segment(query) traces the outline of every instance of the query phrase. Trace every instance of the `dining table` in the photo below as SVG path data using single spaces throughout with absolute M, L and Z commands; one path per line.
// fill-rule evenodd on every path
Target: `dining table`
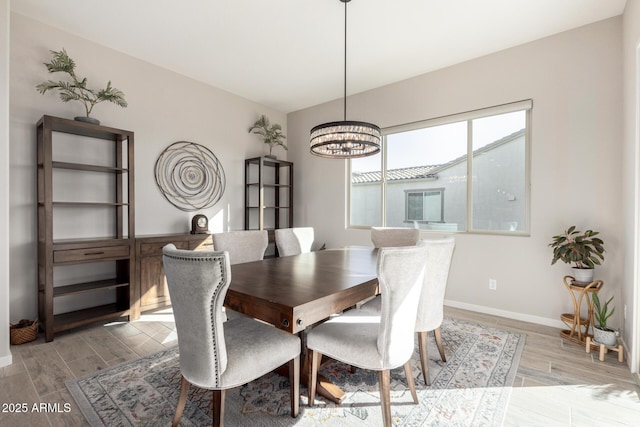
M 292 256 L 267 258 L 259 261 L 231 265 L 231 282 L 225 300 L 225 306 L 232 310 L 268 323 L 288 332 L 301 335 L 304 353 L 304 334 L 306 329 L 354 306 L 358 303 L 377 294 L 378 284 L 376 273 L 377 263 L 377 249 L 371 247 L 350 246 L 342 248 L 316 251 Z M 318 393 L 339 404 L 346 394 L 339 388 L 320 375 L 317 384 Z M 301 375 L 302 383 L 307 382 L 307 361 L 305 356 Z

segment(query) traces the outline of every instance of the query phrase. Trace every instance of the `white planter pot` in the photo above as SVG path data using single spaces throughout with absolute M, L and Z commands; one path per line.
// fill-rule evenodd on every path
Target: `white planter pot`
M 573 267 L 572 268 L 573 272 L 573 276 L 577 282 L 589 284 L 588 283 L 592 283 L 594 274 L 594 269 L 584 269 Z
M 615 330 L 609 329 L 602 329 L 598 326 L 594 326 L 593 330 L 594 332 L 594 340 L 598 343 L 603 344 L 607 346 L 615 346 L 617 342 L 617 335 Z

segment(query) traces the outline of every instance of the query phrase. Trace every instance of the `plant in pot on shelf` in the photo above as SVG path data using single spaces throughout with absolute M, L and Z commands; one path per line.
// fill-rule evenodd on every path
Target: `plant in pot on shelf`
M 53 57 L 52 62 L 44 63 L 49 73 L 62 72 L 67 73 L 72 81 L 56 81 L 48 80 L 37 85 L 36 88 L 41 94 L 45 94 L 49 90 L 58 89 L 60 92 L 60 97 L 63 102 L 78 101 L 84 105 L 86 116 L 75 117 L 74 120 L 97 124 L 101 123 L 96 119 L 90 117 L 93 108 L 96 104 L 104 101 L 108 101 L 124 108 L 128 105 L 125 99 L 123 92 L 111 86 L 111 81 L 108 82 L 106 88 L 97 91 L 87 87 L 87 78 L 80 78 L 76 76 L 75 71 L 76 64 L 68 55 L 64 48 L 60 51 L 50 51 Z
M 553 240 L 549 245 L 553 250 L 553 254 L 552 265 L 560 260 L 568 264 L 572 264 L 574 283 L 583 284 L 587 284 L 593 281 L 593 272 L 595 265 L 600 265 L 604 258 L 604 243 L 600 238 L 594 237 L 600 233 L 592 230 L 587 230 L 583 233 L 577 230 L 575 226 L 571 226 L 561 235 L 553 236 Z
M 248 132 L 262 136 L 264 143 L 269 145 L 269 157 L 276 158 L 272 153 L 274 146 L 280 146 L 287 150 L 289 150 L 283 140 L 287 138 L 282 132 L 282 127 L 278 124 L 271 125 L 269 119 L 266 115 L 261 115 L 255 123 L 249 128 Z
M 615 346 L 617 339 L 617 332 L 607 326 L 607 320 L 615 313 L 615 307 L 612 307 L 609 311 L 609 305 L 614 297 L 612 297 L 602 305 L 597 294 L 594 292 L 592 296 L 594 312 L 594 340 L 595 342 L 609 346 Z

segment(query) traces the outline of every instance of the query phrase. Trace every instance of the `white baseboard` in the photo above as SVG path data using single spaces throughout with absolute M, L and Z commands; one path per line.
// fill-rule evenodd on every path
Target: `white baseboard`
M 553 319 L 530 315 L 520 313 L 497 309 L 489 307 L 471 304 L 449 300 L 445 300 L 443 305 L 452 307 L 498 316 L 509 318 L 562 329 L 566 329 L 567 327 L 560 319 Z
M 10 352 L 8 353 L 10 354 L 0 357 L 0 368 L 11 365 L 13 363 L 12 360 L 12 356 Z

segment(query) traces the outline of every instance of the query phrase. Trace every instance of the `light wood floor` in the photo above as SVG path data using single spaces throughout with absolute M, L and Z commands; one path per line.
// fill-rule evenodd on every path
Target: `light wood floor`
M 625 363 L 618 363 L 615 353 L 609 353 L 604 362 L 599 362 L 597 352 L 586 353 L 583 347 L 561 340 L 558 329 L 514 320 L 456 309 L 446 308 L 446 315 L 525 333 L 526 342 L 505 420 L 505 426 L 640 426 L 640 387 L 636 384 Z M 140 321 L 97 326 L 57 335 L 53 342 L 44 344 L 42 337 L 35 342 L 11 347 L 14 364 L 0 369 L 0 427 L 47 426 L 81 426 L 88 425 L 65 387 L 65 381 L 175 345 L 176 337 L 170 309 L 142 315 Z M 48 403 L 51 411 L 58 403 L 58 412 L 33 412 L 33 403 Z M 27 403 L 27 413 L 9 413 L 3 411 L 15 409 L 6 405 Z M 69 404 L 70 411 L 66 412 L 65 403 Z

